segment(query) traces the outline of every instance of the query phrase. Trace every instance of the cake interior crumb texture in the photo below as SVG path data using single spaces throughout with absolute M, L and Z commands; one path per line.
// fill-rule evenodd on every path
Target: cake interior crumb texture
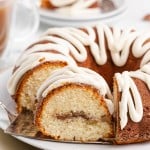
M 102 99 L 99 95 L 96 90 L 89 86 L 77 85 L 71 85 L 69 84 L 51 92 L 43 101 L 42 103 L 42 107 L 38 113 L 38 117 L 37 122 L 39 124 L 40 128 L 45 135 L 51 135 L 53 138 L 58 139 L 70 140 L 91 141 L 95 141 L 101 138 L 106 138 L 114 135 L 113 134 L 112 128 L 113 129 L 111 117 L 108 111 L 107 107 Z
M 21 80 L 22 80 L 22 83 L 21 81 L 18 89 L 17 92 L 16 100 L 18 104 L 18 108 L 19 112 L 21 112 L 23 107 L 30 110 L 34 110 L 35 109 L 36 93 L 40 86 L 49 76 L 52 72 L 53 71 L 60 68 L 64 67 L 66 64 L 66 62 L 61 62 L 57 61 L 59 62 L 47 62 L 43 63 L 29 71 L 25 73 Z

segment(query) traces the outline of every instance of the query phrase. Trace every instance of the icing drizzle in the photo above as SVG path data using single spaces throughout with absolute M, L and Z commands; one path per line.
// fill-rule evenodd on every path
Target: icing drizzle
M 70 28 L 62 28 L 58 30 L 58 28 L 50 28 L 45 34 L 45 35 L 54 36 L 54 35 L 59 37 L 65 40 L 66 41 L 70 43 L 66 44 L 65 44 L 67 49 L 69 49 L 71 53 L 77 61 L 82 62 L 86 60 L 87 56 L 86 46 L 89 46 L 92 54 L 96 62 L 100 65 L 104 65 L 107 61 L 107 47 L 106 42 L 107 40 L 109 50 L 111 54 L 112 60 L 113 61 L 115 65 L 120 67 L 125 65 L 128 59 L 130 49 L 132 44 L 133 44 L 132 51 L 133 55 L 138 58 L 145 54 L 149 49 L 150 45 L 148 42 L 148 44 L 144 44 L 148 37 L 148 33 L 144 34 L 141 34 L 135 31 L 131 32 L 131 29 L 125 30 L 122 31 L 121 29 L 114 27 L 112 27 L 112 29 L 105 25 L 101 24 L 100 24 L 96 26 L 95 30 L 91 27 L 85 27 L 86 33 L 80 29 Z M 98 38 L 98 42 L 96 42 L 96 31 Z M 142 50 L 143 51 L 138 50 L 141 48 Z M 139 56 L 139 51 L 140 51 L 140 55 Z M 106 40 L 105 38 L 106 35 Z

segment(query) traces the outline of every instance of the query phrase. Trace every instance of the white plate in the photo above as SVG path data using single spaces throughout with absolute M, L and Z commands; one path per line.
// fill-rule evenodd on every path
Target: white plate
M 66 26 L 80 27 L 89 26 L 93 26 L 99 23 L 103 23 L 106 24 L 111 25 L 125 14 L 125 11 L 120 14 L 116 16 L 106 19 L 102 20 L 98 20 L 97 18 L 97 20 L 81 21 L 65 21 L 57 19 L 47 18 L 45 17 L 41 17 L 41 22 L 42 22 L 48 25 L 61 27 Z
M 116 146 L 114 145 L 109 145 L 91 144 L 79 144 L 63 143 L 46 141 L 36 140 L 28 138 L 18 137 L 20 136 L 15 136 L 15 138 L 26 143 L 36 147 L 39 148 L 47 150 L 99 150 L 103 149 L 107 150 L 114 149 L 120 149 L 121 147 L 121 150 L 132 150 L 134 149 L 139 150 L 143 149 L 144 150 L 150 149 L 150 144 L 148 143 L 137 144 L 125 145 Z M 9 77 L 11 73 L 11 69 L 10 69 L 0 74 L 0 100 L 3 100 L 3 104 L 4 102 L 10 110 L 11 109 L 13 111 L 15 110 L 15 106 L 14 103 L 11 99 L 7 92 L 6 85 Z M 9 124 L 8 119 L 5 113 L 5 112 L 0 109 L 0 127 L 5 130 Z
M 113 18 L 115 18 L 119 16 L 124 13 L 127 8 L 126 1 L 124 0 L 112 0 L 117 8 L 115 10 L 105 13 L 101 13 L 101 12 L 90 15 L 86 15 L 82 16 L 83 15 L 75 16 L 69 16 L 60 14 L 54 11 L 43 9 L 39 8 L 40 11 L 41 21 L 51 25 L 62 26 L 66 25 L 77 26 L 83 26 L 85 23 L 86 25 L 88 24 L 92 25 L 98 22 L 99 21 L 106 22 L 110 21 L 109 22 L 113 20 Z

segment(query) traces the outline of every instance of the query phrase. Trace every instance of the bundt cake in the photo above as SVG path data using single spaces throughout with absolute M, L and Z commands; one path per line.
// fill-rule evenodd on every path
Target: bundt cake
M 30 47 L 24 53 L 19 59 L 8 84 L 8 92 L 13 96 L 16 101 L 19 112 L 23 109 L 28 109 L 33 110 L 35 107 L 35 124 L 39 130 L 45 135 L 51 136 L 52 138 L 60 140 L 68 140 L 95 141 L 99 139 L 109 139 L 118 144 L 124 144 L 147 141 L 150 141 L 150 103 L 149 99 L 150 95 L 150 32 L 142 33 L 130 29 L 122 30 L 116 27 L 109 27 L 99 23 L 96 27 L 85 27 L 81 29 L 69 27 L 65 28 L 51 28 L 46 32 L 43 35 L 40 40 L 36 42 Z
M 81 14 L 80 15 L 92 13 L 99 13 L 100 11 L 100 1 L 102 0 L 41 0 L 41 8 L 42 8 L 55 11 L 55 12 L 67 15 L 77 15 Z

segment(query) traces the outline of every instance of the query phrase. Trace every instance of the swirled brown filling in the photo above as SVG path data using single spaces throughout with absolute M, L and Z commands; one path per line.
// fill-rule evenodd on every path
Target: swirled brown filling
M 75 111 L 70 111 L 70 112 L 63 114 L 55 114 L 55 117 L 60 120 L 63 120 L 77 118 L 82 118 L 88 121 L 99 122 L 99 121 L 106 122 L 110 122 L 110 118 L 109 117 L 104 115 L 98 118 L 99 117 L 93 117 L 88 114 L 87 114 L 83 111 L 79 111 L 73 112 Z

